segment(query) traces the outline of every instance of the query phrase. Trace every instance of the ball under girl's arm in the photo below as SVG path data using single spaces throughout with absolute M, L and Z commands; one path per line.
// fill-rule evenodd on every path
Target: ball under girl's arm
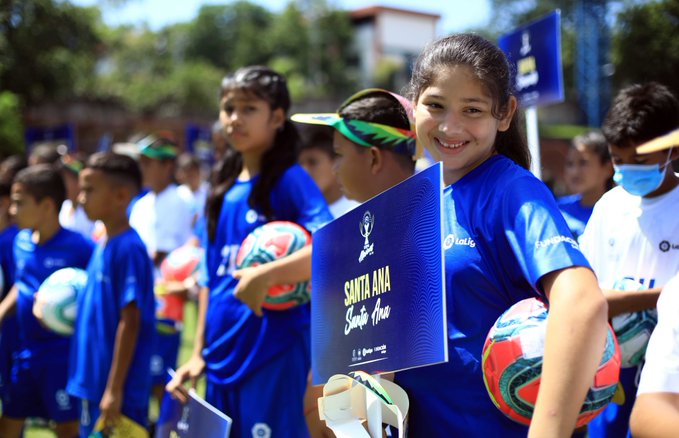
M 285 257 L 272 262 L 234 272 L 234 277 L 240 279 L 234 293 L 236 297 L 245 303 L 258 316 L 262 316 L 262 304 L 265 298 L 267 290 L 273 285 L 298 283 L 309 279 L 311 275 L 311 244 Z
M 577 417 L 588 390 L 592 383 L 603 353 L 607 332 L 607 304 L 594 275 L 589 269 L 582 267 L 573 267 L 546 274 L 541 280 L 543 288 L 549 299 L 550 305 L 544 358 L 540 388 L 529 434 L 533 437 L 570 437 L 574 429 Z

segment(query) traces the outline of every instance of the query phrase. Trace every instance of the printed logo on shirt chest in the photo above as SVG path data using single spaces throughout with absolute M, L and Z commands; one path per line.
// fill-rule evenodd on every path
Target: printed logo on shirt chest
M 453 234 L 448 234 L 444 239 L 443 246 L 445 251 L 455 246 L 467 246 L 473 249 L 476 245 L 476 242 L 470 237 L 466 237 L 464 238 L 456 236 Z
M 675 243 L 670 243 L 668 240 L 664 240 L 659 243 L 658 247 L 659 247 L 660 251 L 665 252 L 667 252 L 671 250 L 679 250 L 679 244 Z
M 43 261 L 43 265 L 44 267 L 49 269 L 56 268 L 62 268 L 67 266 L 67 263 L 65 259 L 47 257 Z
M 258 221 L 266 222 L 267 220 L 265 216 L 257 213 L 255 210 L 251 209 L 249 210 L 248 210 L 245 216 L 245 219 L 247 223 L 252 224 Z

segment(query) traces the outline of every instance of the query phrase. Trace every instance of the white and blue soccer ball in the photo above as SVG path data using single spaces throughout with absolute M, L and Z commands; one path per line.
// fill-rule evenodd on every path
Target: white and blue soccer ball
M 615 316 L 611 320 L 611 325 L 617 337 L 621 352 L 622 361 L 621 365 L 624 369 L 639 365 L 644 359 L 646 350 L 651 334 L 657 323 L 657 309 L 648 309 L 642 311 L 623 314 Z M 629 291 L 635 291 L 647 289 L 644 286 L 633 280 L 629 279 L 624 279 L 616 282 L 613 288 L 616 290 Z
M 42 284 L 38 292 L 43 324 L 52 331 L 65 336 L 69 336 L 73 334 L 75 320 L 77 312 L 77 296 L 84 289 L 87 282 L 87 274 L 84 270 L 76 268 L 63 268 L 52 273 Z

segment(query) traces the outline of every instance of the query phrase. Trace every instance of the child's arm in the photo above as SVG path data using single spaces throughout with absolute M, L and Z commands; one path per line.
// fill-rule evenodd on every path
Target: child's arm
M 665 392 L 663 393 L 648 393 L 640 394 L 636 399 L 631 416 L 630 423 L 630 428 L 635 438 L 657 438 L 676 436 L 679 426 L 679 393 L 673 393 Z
M 106 425 L 115 422 L 120 415 L 122 405 L 124 386 L 135 348 L 140 328 L 140 312 L 135 302 L 131 302 L 122 309 L 116 335 L 112 362 L 107 384 L 100 405 L 101 417 Z
M 184 403 L 188 402 L 188 393 L 182 385 L 185 381 L 190 380 L 192 388 L 195 388 L 198 380 L 205 368 L 205 362 L 202 356 L 202 350 L 204 346 L 204 339 L 205 325 L 209 294 L 209 289 L 205 287 L 200 289 L 198 297 L 198 311 L 192 356 L 187 363 L 178 368 L 171 381 L 167 384 L 165 389 L 174 397 Z
M 235 289 L 234 294 L 258 316 L 262 316 L 262 304 L 269 288 L 275 285 L 296 283 L 308 280 L 311 275 L 311 260 L 312 246 L 309 245 L 283 258 L 258 266 L 235 271 L 233 276 L 240 280 Z
M 631 312 L 635 312 L 648 309 L 655 309 L 657 305 L 657 301 L 662 288 L 654 288 L 646 290 L 636 291 L 603 290 L 604 295 L 608 303 L 609 308 L 608 313 L 609 318 L 622 314 Z
M 15 310 L 16 305 L 18 297 L 18 289 L 15 284 L 10 290 L 4 299 L 0 303 L 0 324 L 3 322 L 5 318 Z
M 530 437 L 570 437 L 574 429 L 577 417 L 601 359 L 607 334 L 607 304 L 601 292 L 594 275 L 589 269 L 581 267 L 573 267 L 550 273 L 541 278 L 541 283 L 550 302 L 541 381 L 535 409 L 529 433 Z

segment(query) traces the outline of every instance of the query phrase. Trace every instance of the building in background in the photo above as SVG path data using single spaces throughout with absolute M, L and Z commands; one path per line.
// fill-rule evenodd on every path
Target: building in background
M 377 86 L 399 91 L 406 84 L 411 72 L 412 65 L 419 54 L 426 45 L 437 38 L 437 26 L 440 19 L 440 15 L 380 6 L 374 6 L 351 11 L 350 16 L 355 28 L 355 42 L 359 65 L 360 77 L 360 86 L 365 87 Z

